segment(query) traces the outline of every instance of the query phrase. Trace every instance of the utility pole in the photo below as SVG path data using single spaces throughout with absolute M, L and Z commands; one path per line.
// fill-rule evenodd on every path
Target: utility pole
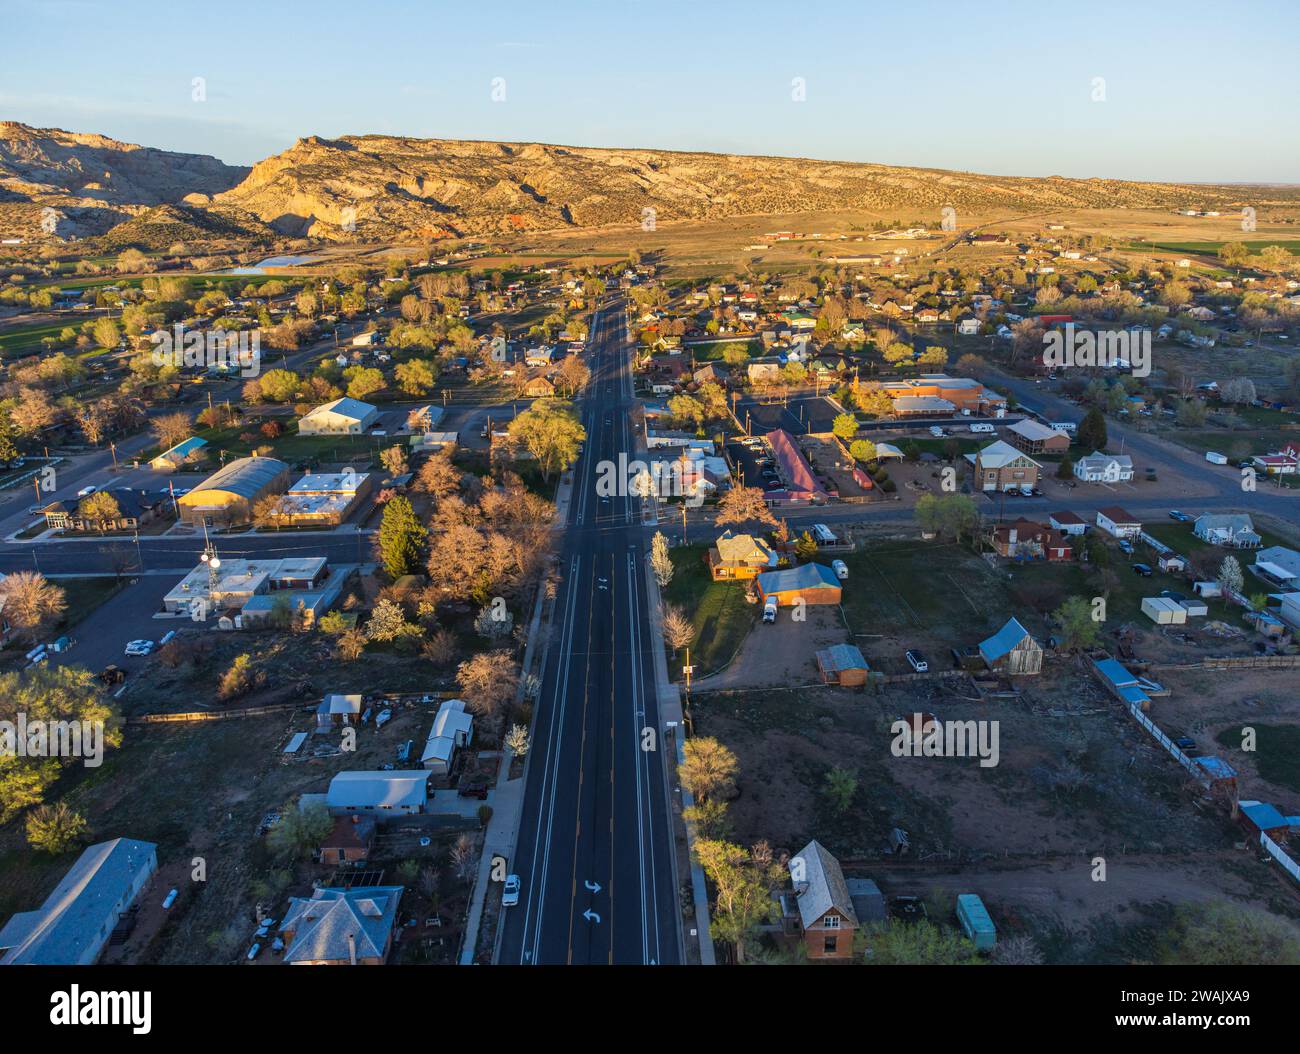
M 683 501 L 682 508 L 682 516 L 683 532 L 682 539 L 683 545 L 687 545 L 687 506 Z
M 119 471 L 119 467 L 116 455 L 115 442 L 110 439 L 110 446 L 115 472 Z

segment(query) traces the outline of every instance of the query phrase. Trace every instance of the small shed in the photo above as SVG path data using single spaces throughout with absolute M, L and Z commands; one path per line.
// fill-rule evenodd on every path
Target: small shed
M 979 643 L 979 652 L 988 668 L 1007 675 L 1036 675 L 1041 673 L 1043 650 L 1041 646 L 1016 618 L 1011 618 L 995 635 Z
M 316 710 L 317 725 L 322 728 L 355 723 L 361 713 L 363 697 L 359 694 L 327 694 Z
M 1174 600 L 1164 597 L 1148 597 L 1141 600 L 1141 611 L 1154 622 L 1161 625 L 1176 624 L 1184 624 L 1187 619 L 1187 610 Z
M 869 666 L 859 648 L 854 645 L 841 643 L 816 652 L 816 660 L 822 681 L 827 684 L 837 684 L 844 687 L 858 687 L 866 683 Z
M 1168 553 L 1161 556 L 1158 561 L 1158 566 L 1161 571 L 1170 572 L 1180 572 L 1186 570 L 1186 561 L 1184 557 L 1176 553 Z
M 968 893 L 957 896 L 957 916 L 963 930 L 979 951 L 990 951 L 996 946 L 996 929 L 990 916 L 980 897 L 975 894 Z

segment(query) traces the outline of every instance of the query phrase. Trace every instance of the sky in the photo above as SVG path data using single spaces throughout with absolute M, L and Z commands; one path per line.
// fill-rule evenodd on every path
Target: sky
M 796 156 L 1006 174 L 1200 182 L 1300 182 L 1300 139 L 1293 110 L 1300 93 L 1299 0 L 1242 0 L 1231 5 L 1157 0 L 1088 3 L 819 0 L 804 3 L 718 0 L 478 0 L 405 2 L 121 0 L 0 0 L 0 119 L 107 135 L 143 145 L 206 154 L 244 166 L 288 148 L 298 137 L 378 134 Z

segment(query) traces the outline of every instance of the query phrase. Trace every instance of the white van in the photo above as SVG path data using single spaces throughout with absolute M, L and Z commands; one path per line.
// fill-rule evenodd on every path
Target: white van
M 778 600 L 776 596 L 768 596 L 765 601 L 762 618 L 763 623 L 775 623 L 778 609 Z
M 843 560 L 836 559 L 832 561 L 831 568 L 839 580 L 847 580 L 849 574 L 847 566 Z
M 969 426 L 970 432 L 975 433 L 991 434 L 995 432 L 994 426 L 990 423 L 974 423 Z
M 821 544 L 835 544 L 837 540 L 835 535 L 826 524 L 813 524 L 811 528 L 811 532 L 816 541 Z

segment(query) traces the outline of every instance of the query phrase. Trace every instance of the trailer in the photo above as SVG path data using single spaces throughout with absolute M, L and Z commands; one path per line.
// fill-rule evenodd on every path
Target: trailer
M 972 940 L 979 951 L 990 951 L 996 946 L 996 929 L 992 920 L 980 897 L 974 893 L 958 895 L 956 913 L 963 930 L 968 938 Z

